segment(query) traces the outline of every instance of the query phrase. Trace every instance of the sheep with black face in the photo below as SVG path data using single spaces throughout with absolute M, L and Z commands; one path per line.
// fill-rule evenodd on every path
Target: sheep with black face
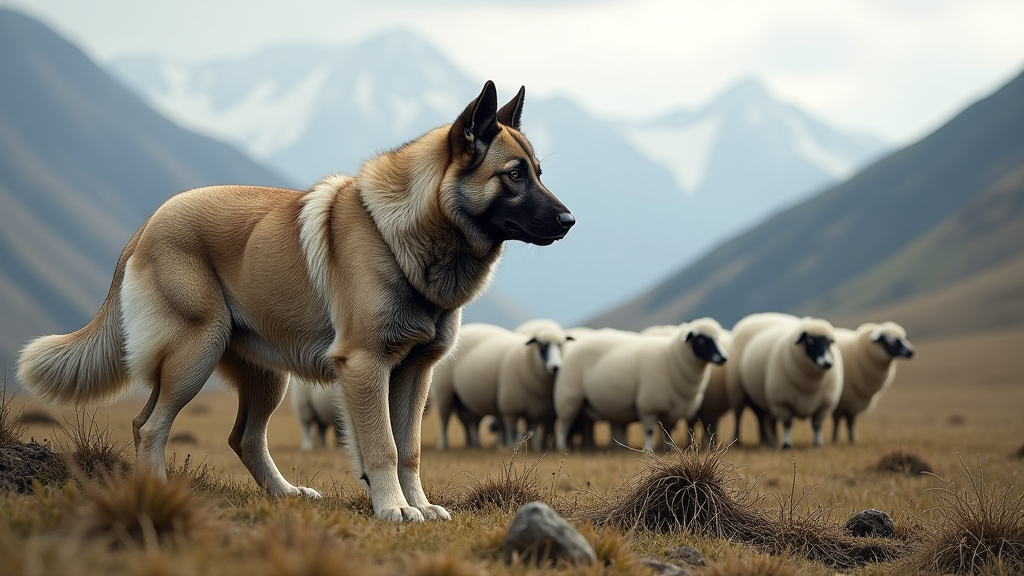
M 570 426 L 582 412 L 594 421 L 607 420 L 617 433 L 612 436 L 619 440 L 626 425 L 638 420 L 644 424 L 646 450 L 653 450 L 653 433 L 659 424 L 668 429 L 678 421 L 688 419 L 694 415 L 702 402 L 710 373 L 709 364 L 722 364 L 727 359 L 716 343 L 722 329 L 715 319 L 701 318 L 680 326 L 677 332 L 671 335 L 646 335 L 614 330 L 598 330 L 582 338 L 567 350 L 562 370 L 555 382 L 555 403 L 558 420 L 556 448 L 566 450 Z
M 790 448 L 793 418 L 810 418 L 814 434 L 814 446 L 822 446 L 822 424 L 838 403 L 843 387 L 843 367 L 841 353 L 835 345 L 834 328 L 827 320 L 809 317 L 800 318 L 786 314 L 766 313 L 750 315 L 740 320 L 733 328 L 733 353 L 736 364 L 727 368 L 727 381 L 732 385 L 740 384 L 748 402 L 758 415 L 761 426 L 762 442 L 775 445 L 775 421 L 781 421 L 783 425 L 782 448 Z
M 895 360 L 913 358 L 915 352 L 903 327 L 895 322 L 888 321 L 881 323 L 870 322 L 862 324 L 855 330 L 835 328 L 836 344 L 843 356 L 844 380 L 842 393 L 838 404 L 832 414 L 834 423 L 833 442 L 838 442 L 840 420 L 846 420 L 849 443 L 855 443 L 854 423 L 857 416 L 873 409 L 879 398 L 891 384 L 895 377 L 897 364 Z

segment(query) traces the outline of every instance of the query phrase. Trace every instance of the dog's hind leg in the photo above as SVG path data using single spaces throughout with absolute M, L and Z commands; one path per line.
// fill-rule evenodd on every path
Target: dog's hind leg
M 238 412 L 228 440 L 230 446 L 250 472 L 256 482 L 274 497 L 301 495 L 319 498 L 321 494 L 311 488 L 293 485 L 284 478 L 270 455 L 267 440 L 267 428 L 269 420 L 284 398 L 287 388 L 287 375 L 253 365 L 229 350 L 223 357 L 218 365 L 219 372 L 234 385 L 239 397 Z
M 150 473 L 161 479 L 166 478 L 166 445 L 173 421 L 184 406 L 198 394 L 211 374 L 222 345 L 215 339 L 195 337 L 183 338 L 178 353 L 165 354 L 159 365 L 158 374 L 153 380 L 153 390 L 146 406 L 133 421 L 133 432 L 136 448 L 136 471 Z M 191 352 L 198 349 L 205 352 L 197 356 Z M 197 338 L 198 342 L 189 342 Z

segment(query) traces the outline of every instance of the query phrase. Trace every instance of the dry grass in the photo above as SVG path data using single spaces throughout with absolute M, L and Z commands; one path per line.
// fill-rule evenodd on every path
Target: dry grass
M 147 474 L 120 475 L 101 472 L 97 481 L 81 478 L 82 496 L 72 503 L 73 510 L 69 517 L 67 528 L 68 532 L 84 539 L 108 545 L 152 547 L 170 541 L 194 538 L 209 526 L 210 522 L 200 498 L 190 491 L 188 477 L 179 477 L 164 481 Z
M 924 459 L 917 455 L 906 451 L 897 449 L 887 453 L 880 458 L 873 467 L 873 470 L 877 472 L 898 474 L 914 476 L 932 472 L 933 468 Z
M 933 518 L 926 521 L 927 528 L 908 559 L 907 565 L 931 571 L 959 574 L 1024 574 L 1024 493 L 1013 497 L 1013 486 L 1009 485 L 998 491 L 986 482 L 979 458 L 977 471 L 972 471 L 961 458 L 960 473 L 968 485 L 959 491 L 953 483 L 937 477 L 943 486 L 927 490 L 936 504 L 929 515 Z
M 799 574 L 803 576 L 975 573 L 990 575 L 1022 574 L 1011 519 L 1021 516 L 1020 459 L 1011 457 L 1024 437 L 1018 406 L 1024 405 L 1024 370 L 993 364 L 957 368 L 930 364 L 934 356 L 971 358 L 977 353 L 958 344 L 934 354 L 923 344 L 918 358 L 902 367 L 896 381 L 876 410 L 859 421 L 860 442 L 810 449 L 810 430 L 794 429 L 796 448 L 791 454 L 736 445 L 718 456 L 673 454 L 659 459 L 627 451 L 541 455 L 504 449 L 436 451 L 437 421 L 434 411 L 426 414 L 421 475 L 430 499 L 452 510 L 452 521 L 398 526 L 378 522 L 344 452 L 334 447 L 312 453 L 299 452 L 299 426 L 287 404 L 273 416 L 269 432 L 271 454 L 288 480 L 314 487 L 325 495 L 322 500 L 270 499 L 258 488 L 226 442 L 238 403 L 229 392 L 205 392 L 180 414 L 171 433 L 192 433 L 199 443 L 168 446 L 170 482 L 187 482 L 189 492 L 212 524 L 197 523 L 191 532 L 169 530 L 154 538 L 141 534 L 119 541 L 109 527 L 87 538 L 70 531 L 89 496 L 77 483 L 27 478 L 25 491 L 0 490 L 0 554 L 3 576 L 46 574 L 278 574 L 355 573 L 373 576 L 393 574 L 651 576 L 638 557 L 668 560 L 667 550 L 692 545 L 706 557 L 706 567 L 688 569 L 694 574 Z M 601 559 L 593 566 L 539 568 L 505 564 L 499 551 L 508 526 L 519 504 L 540 499 L 572 519 Z M 52 412 L 66 427 L 30 422 L 14 446 L 52 446 L 55 457 L 75 450 L 76 427 L 83 442 L 131 460 L 131 421 L 147 398 L 132 396 L 83 420 L 69 412 Z M 851 514 L 867 508 L 886 510 L 895 518 L 896 539 L 856 539 L 838 532 Z M 660 466 L 673 473 L 646 486 L 650 491 L 628 520 L 616 524 L 582 518 L 597 506 L 624 502 L 645 476 Z M 935 476 L 875 472 L 875 464 L 896 446 L 930 464 L 936 476 L 955 480 L 938 484 Z M 734 535 L 757 531 L 710 517 L 711 504 L 744 508 L 771 531 L 761 540 L 744 541 Z M 10 400 L 0 430 L 15 424 L 16 415 L 39 407 L 23 394 Z M 984 461 L 984 476 L 972 469 L 977 488 L 958 474 L 960 453 Z M 950 429 L 946 422 L 950 414 L 962 414 L 967 424 Z M 628 433 L 632 446 L 642 441 L 642 432 L 633 427 Z M 940 551 L 948 552 L 954 563 L 937 566 Z M 102 487 L 101 464 L 90 486 Z M 720 422 L 720 429 L 731 430 L 731 417 Z
M 133 461 L 127 449 L 133 444 L 129 442 L 119 443 L 113 439 L 113 432 L 108 421 L 102 428 L 97 421 L 96 412 L 76 411 L 74 421 L 66 420 L 61 429 L 65 434 L 64 438 L 55 439 L 55 451 L 66 456 L 68 466 L 81 472 L 88 478 L 95 478 L 102 474 L 117 474 L 130 471 L 133 466 Z
M 454 501 L 449 501 L 453 510 L 476 512 L 489 509 L 513 513 L 525 504 L 543 499 L 536 471 L 540 461 L 538 460 L 531 464 L 525 459 L 521 469 L 517 468 L 516 461 L 523 443 L 512 452 L 510 460 L 503 465 L 498 475 L 488 473 L 482 480 L 469 476 L 469 484 L 460 498 Z M 436 501 L 445 502 L 446 498 L 442 496 Z

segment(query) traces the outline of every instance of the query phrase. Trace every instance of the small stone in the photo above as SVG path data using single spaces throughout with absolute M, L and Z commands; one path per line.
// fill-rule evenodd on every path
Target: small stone
M 694 566 L 706 566 L 706 559 L 700 551 L 692 547 L 685 546 L 680 547 L 668 550 L 665 554 L 668 559 Z
M 858 513 L 851 517 L 845 525 L 846 529 L 855 537 L 871 537 L 890 538 L 895 535 L 895 526 L 893 520 L 886 512 L 874 509 L 869 509 Z
M 686 569 L 677 565 L 665 562 L 652 558 L 645 558 L 639 558 L 639 562 L 643 565 L 651 569 L 658 576 L 692 576 L 692 573 Z
M 546 504 L 538 501 L 526 504 L 518 510 L 509 527 L 504 543 L 504 551 L 506 562 L 510 562 L 516 557 L 538 563 L 548 560 L 556 561 L 565 560 L 574 564 L 588 564 L 596 562 L 596 555 L 590 543 L 570 524 Z

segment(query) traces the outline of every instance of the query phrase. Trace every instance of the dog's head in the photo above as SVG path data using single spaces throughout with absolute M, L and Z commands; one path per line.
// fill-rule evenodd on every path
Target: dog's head
M 566 207 L 542 184 L 540 165 L 529 142 L 519 129 L 525 92 L 525 87 L 506 105 L 498 109 L 494 84 L 488 80 L 479 96 L 471 102 L 451 126 L 448 137 L 452 165 L 445 179 L 453 178 L 453 197 L 448 198 L 451 210 L 494 243 L 516 240 L 539 245 L 548 245 L 564 237 L 576 221 Z

